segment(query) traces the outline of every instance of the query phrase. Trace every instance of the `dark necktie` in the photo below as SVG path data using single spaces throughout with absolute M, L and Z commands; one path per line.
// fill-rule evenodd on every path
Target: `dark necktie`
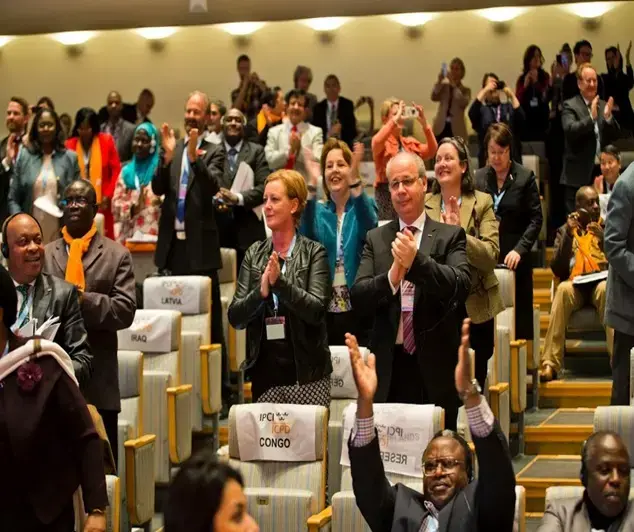
M 229 169 L 232 175 L 236 170 L 237 156 L 238 152 L 235 148 L 231 147 L 228 153 L 228 157 Z
M 413 303 L 415 292 L 415 285 L 409 281 L 403 280 L 401 283 L 401 296 L 402 306 L 403 307 L 403 301 L 412 301 L 412 308 L 403 308 L 402 309 L 403 337 L 403 348 L 406 353 L 411 354 L 415 352 L 416 346 L 413 319 Z M 413 226 L 408 226 L 407 228 L 415 237 L 418 229 Z

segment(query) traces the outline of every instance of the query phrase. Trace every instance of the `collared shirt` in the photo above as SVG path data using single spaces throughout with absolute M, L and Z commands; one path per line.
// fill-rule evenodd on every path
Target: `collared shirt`
M 420 248 L 426 217 L 425 210 L 419 217 L 419 218 L 411 224 L 406 224 L 403 220 L 399 219 L 400 231 L 403 231 L 406 227 L 413 226 L 418 229 L 414 235 L 417 244 L 417 248 Z M 401 314 L 396 340 L 396 345 L 403 345 L 403 331 L 402 316 Z M 397 293 L 401 286 L 402 285 L 396 286 L 392 285 L 388 271 L 388 281 L 392 289 L 393 295 Z
M 184 145 L 182 157 L 181 162 L 181 170 L 179 178 L 179 186 L 177 192 L 177 199 L 181 197 L 181 189 L 183 186 L 187 187 L 189 182 L 192 178 L 192 170 L 191 165 L 188 159 L 188 151 L 187 147 L 189 140 L 189 136 L 187 135 L 184 140 Z M 178 233 L 184 231 L 184 224 L 180 222 L 177 215 L 175 218 L 175 229 Z M 184 171 L 186 167 L 185 165 L 189 165 L 188 184 L 183 184 L 182 180 Z M 203 136 L 198 137 L 197 150 L 199 149 L 203 141 Z
M 223 138 L 224 145 L 227 157 L 230 157 L 229 153 L 231 149 L 234 149 L 236 152 L 235 156 L 236 160 L 244 144 L 244 140 L 240 140 L 235 146 L 232 146 Z M 238 205 L 243 206 L 244 204 L 244 198 L 242 194 L 238 192 L 235 193 L 238 198 Z
M 479 405 L 465 409 L 471 434 L 479 438 L 484 438 L 490 435 L 494 428 L 495 418 L 485 398 L 482 395 Z M 371 443 L 376 436 L 375 432 L 374 417 L 367 418 L 356 418 L 352 433 L 351 445 L 354 447 L 363 447 Z M 438 530 L 438 512 L 434 506 L 435 513 L 430 507 L 427 500 L 424 505 L 430 513 L 422 522 L 419 532 L 435 531 Z
M 217 145 L 222 143 L 223 141 L 223 137 L 222 133 L 219 133 L 215 131 L 207 131 L 204 136 L 204 140 L 210 143 L 215 144 Z
M 332 102 L 327 100 L 328 109 L 326 119 L 327 117 L 327 124 L 328 132 L 332 128 L 333 124 L 332 117 L 334 116 L 337 120 L 337 114 L 339 99 L 335 100 L 337 101 Z

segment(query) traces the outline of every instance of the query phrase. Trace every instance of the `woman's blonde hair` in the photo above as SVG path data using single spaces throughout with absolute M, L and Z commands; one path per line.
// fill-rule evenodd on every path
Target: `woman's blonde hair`
M 303 212 L 306 206 L 307 202 L 308 191 L 304 177 L 298 171 L 287 169 L 281 169 L 270 174 L 265 181 L 265 186 L 271 182 L 277 181 L 281 181 L 285 188 L 287 196 L 292 200 L 297 198 L 298 202 L 298 210 L 293 214 L 295 221 L 295 225 L 298 226 Z
M 331 137 L 326 142 L 323 147 L 320 162 L 321 174 L 324 178 L 324 190 L 328 199 L 330 199 L 330 193 L 325 180 L 325 170 L 327 161 L 327 157 L 330 152 L 338 149 L 342 151 L 343 158 L 348 165 L 351 166 L 353 155 L 347 143 L 337 138 Z
M 387 98 L 381 106 L 380 112 L 382 121 L 385 121 L 388 116 L 393 105 L 399 105 L 401 100 L 394 98 Z

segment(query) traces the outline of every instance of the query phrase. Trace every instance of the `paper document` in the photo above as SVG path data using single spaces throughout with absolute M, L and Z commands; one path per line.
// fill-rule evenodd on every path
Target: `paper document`
M 254 174 L 253 170 L 246 162 L 242 161 L 238 167 L 231 189 L 231 192 L 241 194 L 254 188 Z M 252 210 L 257 215 L 259 220 L 262 220 L 262 205 L 252 208 Z
M 579 285 L 583 284 L 596 282 L 601 281 L 607 279 L 608 275 L 608 270 L 604 270 L 599 272 L 581 275 L 576 276 L 573 280 L 573 285 Z
M 25 338 L 29 338 L 33 337 L 35 333 L 36 323 L 37 320 L 33 319 L 30 320 L 16 332 L 18 336 Z
M 33 205 L 48 214 L 57 218 L 62 218 L 63 214 L 62 210 L 55 204 L 51 201 L 49 197 L 44 195 L 37 198 L 33 203 Z
M 60 325 L 60 320 L 58 316 L 52 316 L 38 328 L 35 333 L 36 336 L 40 336 L 45 339 L 53 342 L 56 335 Z

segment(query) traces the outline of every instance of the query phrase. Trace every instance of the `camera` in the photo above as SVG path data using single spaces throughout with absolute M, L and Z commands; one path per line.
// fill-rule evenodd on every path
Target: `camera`
M 498 81 L 497 84 L 497 89 L 501 91 L 503 91 L 505 89 L 506 85 L 504 81 Z
M 418 116 L 418 112 L 416 108 L 412 106 L 406 106 L 404 110 L 403 117 L 406 119 L 411 118 L 415 118 Z

